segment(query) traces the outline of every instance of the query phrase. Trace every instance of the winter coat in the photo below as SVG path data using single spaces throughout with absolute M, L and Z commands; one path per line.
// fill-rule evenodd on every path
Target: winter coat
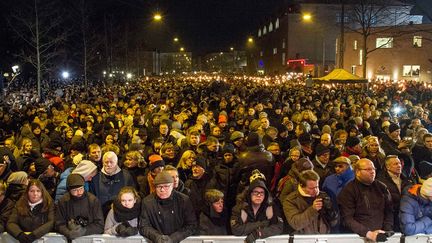
M 0 204 L 0 233 L 2 233 L 5 231 L 7 222 L 12 211 L 14 207 L 15 203 L 15 201 L 13 201 L 8 198 L 4 198 L 4 199 Z
M 421 185 L 414 185 L 405 193 L 404 193 L 400 202 L 400 221 L 401 229 L 402 233 L 408 236 L 410 235 L 423 234 L 432 234 L 432 202 L 420 195 L 420 191 Z
M 60 173 L 60 181 L 58 184 L 56 189 L 55 202 L 59 202 L 58 201 L 62 196 L 68 192 L 67 188 L 66 183 L 67 178 L 75 168 L 76 167 L 69 167 L 71 168 L 67 168 L 61 175 Z M 86 192 L 90 191 L 89 190 L 89 183 L 87 182 L 85 182 L 84 187 Z
M 393 230 L 393 207 L 390 193 L 387 188 L 382 182 L 375 180 L 370 186 L 362 183 L 356 179 L 355 179 L 346 185 L 338 195 L 337 200 L 340 211 L 342 223 L 349 231 L 356 233 L 365 238 L 367 232 L 380 229 L 383 230 Z
M 207 205 L 207 203 L 206 202 L 206 206 L 202 211 L 199 218 L 200 219 L 199 224 L 199 234 L 202 235 L 228 235 L 228 218 L 227 211 L 224 209 L 223 213 L 218 213 L 214 211 L 212 205 Z
M 86 228 L 85 235 L 98 234 L 102 234 L 104 229 L 104 220 L 100 202 L 93 194 L 86 192 L 84 194 L 81 198 L 73 198 L 68 191 L 58 202 L 56 208 L 55 225 L 56 231 L 65 236 L 69 239 L 71 239 L 70 231 L 67 225 L 69 220 L 78 218 L 78 216 L 88 218 L 88 225 L 84 228 Z
M 186 187 L 190 189 L 189 197 L 195 210 L 195 213 L 198 220 L 201 211 L 202 203 L 204 200 L 204 195 L 207 189 L 214 189 L 214 185 L 213 187 L 210 182 L 210 177 L 206 172 L 200 179 L 192 178 L 188 179 L 185 184 L 185 188 Z
M 247 147 L 246 151 L 239 154 L 238 160 L 238 164 L 236 166 L 235 178 L 243 183 L 248 182 L 252 171 L 257 169 L 264 174 L 267 179 L 267 188 L 271 187 L 270 186 L 272 176 L 273 178 L 274 168 L 274 159 L 272 154 L 264 149 L 264 146 L 261 144 L 257 146 Z
M 191 202 L 188 196 L 174 190 L 173 189 L 171 196 L 166 199 L 160 199 L 154 194 L 150 194 L 143 200 L 139 222 L 140 222 L 139 229 L 140 234 L 154 242 L 162 235 L 168 235 L 174 243 L 177 243 L 195 233 L 197 229 L 197 222 Z
M 333 174 L 329 176 L 324 180 L 323 187 L 322 187 L 324 192 L 325 191 L 330 197 L 335 207 L 337 207 L 337 197 L 338 195 L 346 185 L 348 183 L 354 179 L 355 177 L 353 170 L 352 169 L 349 165 L 348 169 L 341 174 L 339 174 L 341 175 Z
M 20 233 L 27 232 L 31 232 L 36 238 L 40 238 L 51 231 L 54 226 L 54 214 L 55 206 L 53 201 L 49 207 L 47 212 L 42 212 L 43 203 L 37 205 L 30 211 L 30 215 L 22 215 L 18 214 L 18 208 L 14 207 L 7 223 L 7 230 L 13 237 L 17 238 Z
M 122 207 L 121 202 L 117 200 L 115 200 L 112 207 L 108 213 L 108 214 L 105 221 L 104 234 L 114 235 L 118 235 L 117 229 L 117 225 L 118 226 L 124 222 L 128 222 L 131 227 L 138 227 L 138 219 L 141 206 L 140 200 L 136 202 L 133 208 L 132 209 L 120 208 L 120 210 L 116 209 L 119 207 Z M 117 219 L 116 220 L 116 216 L 115 211 L 117 215 L 121 215 L 125 220 L 121 221 Z M 119 206 L 114 206 L 114 203 Z

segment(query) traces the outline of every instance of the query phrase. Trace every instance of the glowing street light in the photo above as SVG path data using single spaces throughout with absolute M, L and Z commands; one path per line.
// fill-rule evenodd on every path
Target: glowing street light
M 230 47 L 230 51 L 234 51 L 234 47 Z
M 63 79 L 66 79 L 70 77 L 70 76 L 69 72 L 65 71 L 63 71 L 62 74 Z
M 312 19 L 312 15 L 309 13 L 305 13 L 305 15 L 304 13 L 302 17 L 304 21 L 311 21 Z
M 132 78 L 132 74 L 131 73 L 127 73 L 126 76 L 127 79 L 131 79 Z
M 162 17 L 160 13 L 155 13 L 153 17 L 154 20 L 157 21 L 161 21 Z
M 254 41 L 252 37 L 249 37 L 248 39 L 248 43 L 253 43 Z
M 181 52 L 185 51 L 184 47 L 181 47 L 180 50 Z
M 179 40 L 176 36 L 173 40 L 174 42 L 178 42 Z

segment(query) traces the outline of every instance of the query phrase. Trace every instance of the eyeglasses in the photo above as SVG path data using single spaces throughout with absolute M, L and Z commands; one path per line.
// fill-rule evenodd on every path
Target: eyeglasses
M 254 196 L 264 196 L 265 195 L 265 191 L 259 192 L 261 191 L 253 191 L 250 193 Z
M 364 169 L 360 168 L 359 170 L 364 170 L 368 172 L 371 172 L 376 170 L 376 168 L 364 168 L 366 169 L 362 168 Z
M 163 189 L 164 190 L 168 190 L 169 189 L 171 185 L 158 185 L 157 184 L 156 189 L 160 191 Z

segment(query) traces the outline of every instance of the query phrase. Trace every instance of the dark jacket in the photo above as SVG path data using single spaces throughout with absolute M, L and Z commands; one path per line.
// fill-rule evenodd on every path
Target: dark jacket
M 210 177 L 206 172 L 200 179 L 192 178 L 188 179 L 185 184 L 185 187 L 189 188 L 190 192 L 188 196 L 189 196 L 190 199 L 195 210 L 195 213 L 198 220 L 201 211 L 202 203 L 204 200 L 204 194 L 207 189 L 215 188 L 210 184 Z
M 206 204 L 201 213 L 199 219 L 200 219 L 199 224 L 199 234 L 202 235 L 228 235 L 228 224 L 229 226 L 227 210 L 224 207 L 224 211 L 222 213 L 218 213 L 214 211 L 213 206 L 206 203 Z
M 140 234 L 154 242 L 162 235 L 167 235 L 176 243 L 194 234 L 197 229 L 197 222 L 191 202 L 188 196 L 174 190 L 173 189 L 171 196 L 167 199 L 163 200 L 158 198 L 155 194 L 148 195 L 142 202 L 141 214 L 139 220 L 140 224 L 139 229 Z
M 338 204 L 340 211 L 342 223 L 350 232 L 356 233 L 365 238 L 367 232 L 380 229 L 389 231 L 393 229 L 393 207 L 390 193 L 387 188 L 382 182 L 375 180 L 370 186 L 362 183 L 356 179 L 354 179 L 345 186 L 337 198 Z
M 270 188 L 271 178 L 273 178 L 274 168 L 274 159 L 272 154 L 264 149 L 264 147 L 261 143 L 260 145 L 251 147 L 247 147 L 246 151 L 239 154 L 238 160 L 238 164 L 236 166 L 235 178 L 239 179 L 243 183 L 247 182 L 251 173 L 254 169 L 258 169 L 262 173 L 264 174 L 267 179 L 267 188 Z
M 102 234 L 104 230 L 104 218 L 102 212 L 101 206 L 99 201 L 93 194 L 86 192 L 84 194 L 81 198 L 73 198 L 68 191 L 59 201 L 56 208 L 56 214 L 55 227 L 57 231 L 65 236 L 71 240 L 70 233 L 71 232 L 67 226 L 69 220 L 75 219 L 79 216 L 83 217 L 88 219 L 88 225 L 85 227 L 86 229 L 85 235 L 98 234 Z
M 29 215 L 19 215 L 17 207 L 14 207 L 8 221 L 7 225 L 7 229 L 8 233 L 17 238 L 20 233 L 27 232 L 31 232 L 36 238 L 40 238 L 51 231 L 54 226 L 54 214 L 55 206 L 53 201 L 49 207 L 48 211 L 44 212 L 42 210 L 42 203 L 37 205 L 31 210 Z
M 420 195 L 420 191 L 421 185 L 414 185 L 407 191 L 403 194 L 400 204 L 400 214 L 401 232 L 406 235 L 427 234 L 432 234 L 432 202 Z

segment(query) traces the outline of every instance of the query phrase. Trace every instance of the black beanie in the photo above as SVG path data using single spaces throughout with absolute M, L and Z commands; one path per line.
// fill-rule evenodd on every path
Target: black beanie
M 361 141 L 360 140 L 358 137 L 350 137 L 346 140 L 346 144 L 344 144 L 348 147 L 353 147 L 357 145 L 358 143 L 359 145 Z
M 399 129 L 400 129 L 399 125 L 395 123 L 391 123 L 388 129 L 389 131 L 389 133 L 391 133 Z
M 245 143 L 246 145 L 246 146 L 250 147 L 257 146 L 261 144 L 262 144 L 262 140 L 260 136 L 259 137 L 258 133 L 253 132 L 249 134 L 247 138 Z

